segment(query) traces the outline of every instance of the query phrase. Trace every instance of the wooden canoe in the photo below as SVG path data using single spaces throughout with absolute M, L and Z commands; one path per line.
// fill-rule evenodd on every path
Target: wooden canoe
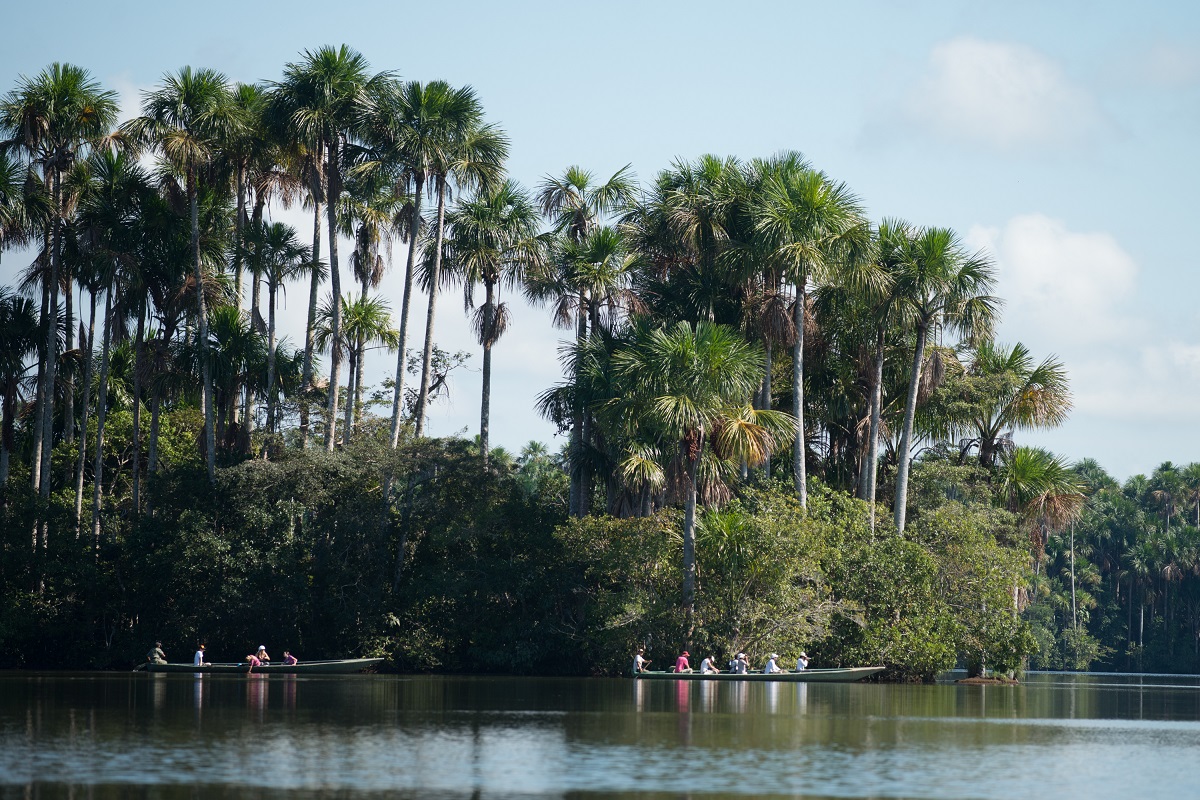
M 765 674 L 760 672 L 739 674 L 725 672 L 704 674 L 699 672 L 685 673 L 676 673 L 663 671 L 635 673 L 634 677 L 640 679 L 720 681 L 777 682 L 851 682 L 860 680 L 882 672 L 886 668 L 881 666 L 867 667 L 808 669 L 797 672 L 788 672 Z
M 294 665 L 273 663 L 252 668 L 254 674 L 347 674 L 356 673 L 384 662 L 384 658 L 362 658 L 322 661 L 302 661 Z M 158 673 L 233 674 L 250 672 L 250 665 L 244 662 L 232 664 L 207 664 L 199 667 L 191 664 L 170 663 L 166 664 L 146 664 L 145 668 L 147 672 Z

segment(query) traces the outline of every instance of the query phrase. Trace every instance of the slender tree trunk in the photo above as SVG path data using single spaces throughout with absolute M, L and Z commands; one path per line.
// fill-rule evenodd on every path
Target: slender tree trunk
M 430 282 L 430 288 L 422 363 L 422 374 L 416 409 L 416 437 L 424 436 L 425 419 L 427 411 L 434 337 L 434 328 L 436 308 L 436 300 L 439 288 L 444 230 L 446 184 L 446 177 L 438 177 L 437 182 L 437 219 L 435 231 L 435 243 L 434 262 Z
M 189 170 L 187 185 L 190 208 L 193 264 L 196 286 L 198 313 L 198 334 L 203 386 L 202 400 L 204 417 L 204 429 L 206 466 L 210 483 L 215 485 L 216 424 L 211 366 L 209 354 L 209 343 L 207 309 L 203 271 L 201 262 L 197 188 L 194 170 Z M 95 481 L 99 487 L 99 476 Z
M 51 485 L 50 475 L 53 444 L 53 418 L 54 400 L 57 376 L 58 340 L 58 319 L 57 315 L 60 266 L 59 248 L 61 225 L 61 180 L 56 171 L 53 180 L 54 207 L 51 219 L 52 233 L 50 260 L 51 267 L 50 282 L 49 315 L 47 319 L 46 343 L 45 393 L 40 408 L 42 412 L 42 447 L 40 455 L 40 497 L 45 501 L 49 500 Z M 43 547 L 48 536 L 48 529 L 43 528 Z
M 101 501 L 103 478 L 104 437 L 107 409 L 107 396 L 110 358 L 112 311 L 112 290 L 106 292 L 105 320 L 103 334 L 103 346 L 97 402 L 97 427 L 96 448 L 93 465 L 92 530 L 93 546 L 98 558 L 101 533 Z
M 74 515 L 75 535 L 76 539 L 80 538 L 84 482 L 84 470 L 86 462 L 87 442 L 87 430 L 91 401 L 91 389 L 96 311 L 96 292 L 89 292 L 89 320 L 83 376 L 83 402 L 79 448 L 75 476 L 75 498 Z
M 876 522 L 876 506 L 882 395 L 882 383 L 884 363 L 884 329 L 882 324 L 877 330 L 876 348 L 871 399 L 866 497 L 870 507 L 870 522 L 872 531 L 874 531 Z
M 246 208 L 246 166 L 243 160 L 238 162 L 236 173 L 236 184 L 237 192 L 235 226 L 234 267 L 236 286 L 237 307 L 240 308 L 244 298 L 243 289 L 244 265 L 243 257 Z
M 584 412 L 581 400 L 577 397 L 574 403 L 571 432 L 570 455 L 570 483 L 569 515 L 580 518 L 586 516 L 588 510 L 583 501 L 583 474 Z M 581 301 L 577 314 L 576 343 L 577 349 L 582 347 L 587 337 L 587 319 L 582 294 Z M 573 378 L 577 392 L 579 385 L 579 375 L 577 367 Z
M 415 260 L 420 238 L 421 212 L 421 202 L 424 184 L 424 176 L 420 173 L 415 177 L 409 248 L 406 261 L 405 282 L 400 313 L 399 342 L 390 435 L 392 449 L 397 449 L 401 419 L 402 397 L 406 363 L 406 351 L 409 315 L 415 267 Z
M 156 380 L 153 386 L 151 400 L 151 424 L 148 447 L 148 461 L 147 468 L 149 474 L 155 474 L 158 470 L 158 447 L 160 424 L 161 396 L 161 388 Z
M 350 342 L 349 347 L 349 364 L 346 399 L 346 405 L 344 419 L 343 443 L 348 445 L 352 440 L 356 389 L 356 382 L 359 376 L 358 353 L 359 353 L 358 342 Z
M 492 357 L 492 334 L 496 312 L 494 285 L 489 281 L 486 285 L 486 300 L 484 308 L 484 328 L 481 405 L 480 447 L 485 472 L 490 468 L 490 404 Z
M 342 355 L 342 325 L 340 276 L 338 260 L 337 225 L 336 211 L 340 194 L 340 178 L 337 172 L 338 144 L 336 139 L 330 143 L 327 153 L 327 223 L 329 238 L 329 260 L 332 301 L 330 381 L 327 402 L 327 426 L 325 438 L 325 450 L 332 453 L 336 445 L 336 430 L 338 406 L 338 395 Z
M 140 514 L 141 506 L 140 468 L 141 458 L 141 437 L 140 433 L 141 417 L 141 377 L 142 369 L 145 309 L 139 306 L 135 346 L 133 385 L 132 456 L 131 472 L 132 494 L 132 501 L 135 518 Z
M 268 363 L 266 392 L 267 406 L 267 420 L 266 427 L 268 435 L 274 435 L 276 428 L 277 393 L 275 388 L 277 363 L 276 326 L 276 300 L 277 288 L 274 280 L 269 278 L 268 285 Z
M 1075 547 L 1074 524 L 1072 521 L 1070 536 L 1070 558 L 1071 582 L 1072 628 L 1078 629 L 1078 621 L 1076 599 L 1075 560 Z
M 917 329 L 917 340 L 915 348 L 909 387 L 906 403 L 904 420 L 898 452 L 898 466 L 895 491 L 894 518 L 898 532 L 903 533 L 905 527 L 908 486 L 911 458 L 912 434 L 918 390 L 920 382 L 927 335 L 927 330 L 924 324 L 920 324 Z
M 65 353 L 74 350 L 75 344 L 74 302 L 74 281 L 68 267 L 64 266 L 63 282 L 67 287 L 64 294 L 65 312 Z M 72 371 L 68 370 L 64 374 L 65 381 L 64 394 L 65 406 L 63 418 L 63 440 L 68 443 L 73 443 L 75 436 L 75 413 L 74 380 Z
M 32 455 L 30 463 L 31 483 L 33 491 L 40 493 L 41 477 L 40 468 L 44 429 L 42 422 L 46 392 L 45 385 L 48 362 L 47 334 L 46 330 L 50 325 L 50 282 L 43 273 L 40 322 L 43 329 L 43 334 L 38 343 L 38 365 L 36 385 L 34 418 L 31 425 L 33 436 Z M 44 248 L 48 258 L 51 238 L 48 225 L 44 230 Z
M 806 445 L 804 415 L 803 364 L 804 334 L 804 319 L 806 308 L 806 289 L 804 277 L 802 275 L 797 284 L 796 301 L 794 309 L 794 321 L 797 331 L 793 352 L 793 414 L 797 421 L 793 458 L 795 486 L 801 507 L 806 508 L 807 504 Z
M 687 645 L 690 646 L 694 626 L 696 581 L 696 553 L 695 548 L 697 496 L 696 474 L 699 458 L 691 459 L 688 467 L 683 538 L 683 599 L 686 624 Z
M 773 401 L 772 394 L 773 360 L 773 344 L 769 338 L 765 343 L 764 379 L 762 395 L 760 406 L 762 410 L 771 410 Z M 772 470 L 771 462 L 772 458 L 771 452 L 768 448 L 763 463 L 764 474 L 769 481 Z
M 312 268 L 305 337 L 305 345 L 301 380 L 302 400 L 300 406 L 300 432 L 302 449 L 307 449 L 310 433 L 310 407 L 307 395 L 312 387 L 315 326 L 320 280 L 318 265 L 319 261 L 321 238 L 321 203 L 314 195 L 314 226 L 311 258 Z
M 11 454 L 15 447 L 16 381 L 9 380 L 3 385 L 2 407 L 0 411 L 0 489 L 6 487 L 9 479 Z M 0 502 L 1 508 L 4 502 Z

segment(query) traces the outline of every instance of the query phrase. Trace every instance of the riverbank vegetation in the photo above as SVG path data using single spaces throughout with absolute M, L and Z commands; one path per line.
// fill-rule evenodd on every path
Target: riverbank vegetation
M 126 667 L 158 638 L 176 660 L 202 640 L 215 660 L 237 659 L 251 642 L 277 642 L 309 657 L 381 653 L 395 669 L 580 674 L 620 671 L 639 643 L 663 666 L 680 646 L 715 655 L 810 652 L 816 666 L 885 663 L 894 679 L 926 679 L 957 662 L 973 670 L 1159 662 L 1185 666 L 1200 637 L 1188 605 L 1195 558 L 1178 511 L 1196 498 L 1161 475 L 1119 488 L 1096 467 L 1016 444 L 1019 432 L 1063 424 L 1072 404 L 1064 365 L 993 337 L 1001 307 L 988 254 L 969 252 L 954 230 L 871 218 L 852 190 L 793 152 L 746 160 L 708 156 L 678 160 L 641 185 L 628 167 L 605 179 L 573 166 L 526 190 L 505 174 L 508 140 L 471 88 L 400 80 L 344 47 L 303 52 L 275 81 L 244 86 L 208 69 L 168 72 L 134 119 L 118 121 L 115 98 L 81 68 L 60 64 L 18 81 L 0 105 L 0 243 L 31 258 L 17 285 L 0 290 L 0 527 L 0 665 Z M 515 319 L 504 297 L 520 292 L 569 331 L 560 384 L 545 387 L 539 406 L 568 442 L 559 453 L 532 441 L 517 456 L 491 445 L 492 352 Z M 483 378 L 477 437 L 430 439 L 425 427 L 456 366 L 478 356 Z M 449 354 L 436 345 L 437 300 L 451 285 L 464 293 L 480 350 Z M 276 306 L 287 286 L 308 294 L 304 342 L 279 336 Z M 385 298 L 377 290 L 393 240 L 405 245 L 403 296 Z M 313 215 L 311 233 L 267 221 L 269 208 L 299 203 Z M 371 387 L 366 362 L 393 353 L 395 378 Z M 425 299 L 424 341 L 411 336 L 412 303 Z

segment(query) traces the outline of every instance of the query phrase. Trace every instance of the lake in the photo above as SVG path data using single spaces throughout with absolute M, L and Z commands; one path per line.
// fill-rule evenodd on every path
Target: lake
M 0 673 L 0 798 L 348 798 L 710 798 L 742 796 L 892 798 L 1193 797 L 1200 777 L 1200 681 L 1194 676 L 1031 673 L 1021 686 L 718 683 L 600 679 L 373 676 L 210 676 L 94 673 Z

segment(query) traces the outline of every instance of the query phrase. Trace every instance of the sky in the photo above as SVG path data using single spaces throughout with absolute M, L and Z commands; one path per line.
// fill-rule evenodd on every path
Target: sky
M 994 259 L 1005 307 L 999 341 L 1023 342 L 1038 359 L 1055 354 L 1070 372 L 1075 408 L 1070 421 L 1054 431 L 1019 433 L 1018 442 L 1043 446 L 1074 460 L 1093 457 L 1118 479 L 1150 471 L 1163 461 L 1200 461 L 1200 429 L 1194 417 L 1200 392 L 1200 276 L 1192 236 L 1200 181 L 1200 4 L 1181 2 L 862 2 L 493 2 L 385 3 L 381 2 L 168 4 L 135 1 L 112 5 L 60 1 L 50 28 L 36 3 L 7 8 L 0 58 L 0 93 L 57 60 L 81 65 L 119 95 L 124 114 L 135 115 L 143 92 L 183 65 L 218 69 L 237 82 L 273 80 L 306 49 L 343 42 L 363 53 L 375 70 L 475 87 L 488 113 L 512 138 L 509 173 L 528 188 L 576 163 L 603 179 L 628 163 L 644 183 L 675 161 L 710 153 L 750 158 L 793 149 L 854 190 L 873 220 L 897 216 L 917 225 L 948 226 Z M 564 440 L 534 409 L 538 394 L 562 378 L 556 352 L 565 333 L 552 327 L 548 308 L 530 308 L 510 292 L 513 325 L 494 350 L 491 440 L 515 451 L 531 439 L 557 448 Z M 446 350 L 471 352 L 469 364 L 452 375 L 450 398 L 430 410 L 429 433 L 475 435 L 479 427 L 480 358 L 458 290 L 440 295 L 435 340 Z M 294 287 L 282 312 L 283 333 L 302 342 L 305 289 Z M 397 242 L 381 291 L 397 310 L 400 304 L 405 247 Z M 368 356 L 368 380 L 377 384 L 395 369 L 394 357 L 375 351 Z M 13 251 L 0 259 L 0 284 L 10 284 L 29 257 Z M 308 235 L 312 222 L 294 211 L 271 209 L 271 215 Z M 426 301 L 416 298 L 410 323 L 417 347 L 423 335 Z

